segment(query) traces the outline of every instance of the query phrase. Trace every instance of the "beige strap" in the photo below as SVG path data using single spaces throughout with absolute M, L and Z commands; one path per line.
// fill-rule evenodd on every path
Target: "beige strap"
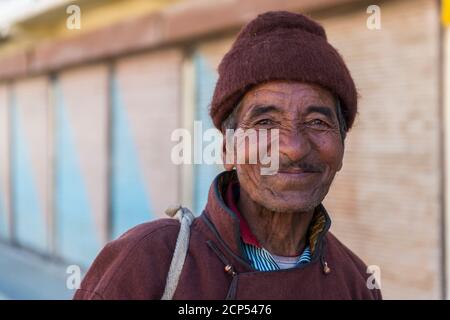
M 170 300 L 172 299 L 178 284 L 189 246 L 190 227 L 195 217 L 189 209 L 181 206 L 174 206 L 176 207 L 171 207 L 166 210 L 166 214 L 179 220 L 181 224 L 172 260 L 170 266 L 166 281 L 166 285 L 161 300 Z

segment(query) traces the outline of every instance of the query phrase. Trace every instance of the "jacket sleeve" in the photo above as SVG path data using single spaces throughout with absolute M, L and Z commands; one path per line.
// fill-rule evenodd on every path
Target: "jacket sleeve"
M 74 299 L 86 299 L 90 300 L 103 299 L 113 300 L 118 299 L 160 299 L 164 289 L 167 274 L 173 254 L 180 223 L 171 219 L 161 219 L 156 221 L 140 225 L 128 231 L 118 239 L 107 244 L 96 258 L 84 278 L 79 289 L 75 292 Z

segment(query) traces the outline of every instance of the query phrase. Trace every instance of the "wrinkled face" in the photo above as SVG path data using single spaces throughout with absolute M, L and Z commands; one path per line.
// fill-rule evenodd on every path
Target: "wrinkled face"
M 267 209 L 278 212 L 305 212 L 313 209 L 320 204 L 326 195 L 337 171 L 341 170 L 344 148 L 340 133 L 334 98 L 330 92 L 318 86 L 299 82 L 275 81 L 262 84 L 247 92 L 242 101 L 237 117 L 237 127 L 244 129 L 253 129 L 257 131 L 279 129 L 279 168 L 278 173 L 271 175 L 261 175 L 261 165 L 259 161 L 255 164 L 249 164 L 250 161 L 230 163 L 224 166 L 228 170 L 236 167 L 239 181 L 241 186 L 253 201 Z M 249 157 L 248 145 L 244 156 Z

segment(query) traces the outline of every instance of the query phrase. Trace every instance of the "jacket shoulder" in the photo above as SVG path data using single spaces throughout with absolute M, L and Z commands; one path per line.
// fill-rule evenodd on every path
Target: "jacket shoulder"
M 367 266 L 364 261 L 360 258 L 350 249 L 339 240 L 335 235 L 328 231 L 327 235 L 327 239 L 328 245 L 332 250 L 337 251 L 342 256 L 344 256 L 351 260 L 351 261 L 357 268 L 361 273 L 365 273 L 367 268 Z
M 140 242 L 146 239 L 150 238 L 153 240 L 160 240 L 164 241 L 170 238 L 178 233 L 180 225 L 179 221 L 175 219 L 165 218 L 163 219 L 159 219 L 149 222 L 140 224 L 132 228 L 124 233 L 118 238 L 108 243 L 105 247 L 122 246 L 134 246 L 140 244 Z
M 127 231 L 117 239 L 108 243 L 100 252 L 86 274 L 79 289 L 75 294 L 74 299 L 131 299 L 136 298 L 159 299 L 164 288 L 166 275 L 169 268 L 180 226 L 179 222 L 174 219 L 159 219 L 154 221 L 141 224 Z
M 374 299 L 382 299 L 381 291 L 378 289 L 373 289 L 369 290 L 367 286 L 367 282 L 369 278 L 372 274 L 369 270 L 366 263 L 360 258 L 351 250 L 339 240 L 330 231 L 327 234 L 328 254 L 333 255 L 336 261 L 342 266 L 344 273 L 349 274 L 353 274 L 357 273 L 358 277 L 352 277 L 351 282 L 355 281 L 360 284 L 364 287 L 364 291 L 370 292 L 370 296 Z M 359 277 L 360 281 L 356 281 Z

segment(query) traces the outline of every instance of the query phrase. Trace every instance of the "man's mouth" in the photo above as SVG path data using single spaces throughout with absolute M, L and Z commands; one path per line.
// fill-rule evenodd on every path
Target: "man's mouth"
M 322 171 L 312 169 L 304 170 L 306 169 L 296 168 L 290 168 L 288 169 L 282 169 L 278 170 L 278 173 L 281 174 L 288 174 L 299 175 L 303 175 L 315 173 L 319 173 Z

